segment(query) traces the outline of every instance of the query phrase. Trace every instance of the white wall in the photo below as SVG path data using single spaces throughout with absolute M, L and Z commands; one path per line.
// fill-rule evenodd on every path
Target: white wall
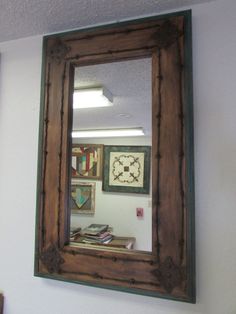
M 5 314 L 100 314 L 104 313 L 143 314 L 236 314 L 236 308 L 236 181 L 236 82 L 236 42 L 235 38 L 236 24 L 236 0 L 224 0 L 202 5 L 193 6 L 193 41 L 195 120 L 195 162 L 196 184 L 196 238 L 197 260 L 197 304 L 194 305 L 78 285 L 33 277 L 33 266 L 37 156 L 38 121 L 41 54 L 41 38 L 37 37 L 1 44 L 0 93 L 0 245 L 1 252 L 0 263 L 0 286 L 6 297 Z

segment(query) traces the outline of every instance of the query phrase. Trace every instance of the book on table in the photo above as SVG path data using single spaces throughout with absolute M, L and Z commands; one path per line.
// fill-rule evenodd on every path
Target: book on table
M 81 229 L 80 227 L 74 227 L 76 228 L 71 228 L 70 233 L 70 240 L 72 241 L 78 237 L 80 235 Z
M 84 236 L 83 238 L 82 236 L 81 242 L 91 244 L 107 244 L 111 242 L 113 238 L 113 237 L 111 234 L 109 235 L 104 238 L 99 238 L 93 237 L 95 238 Z
M 109 225 L 105 224 L 92 224 L 90 225 L 84 229 L 82 230 L 82 234 L 90 235 L 94 235 L 95 236 L 102 233 L 103 232 L 107 231 L 109 227 Z
M 114 236 L 112 233 L 113 228 L 106 224 L 91 224 L 85 228 L 81 230 L 79 229 L 81 228 L 76 228 L 73 230 L 76 235 L 72 241 L 79 243 L 82 243 L 98 245 L 106 245 L 117 248 L 121 248 L 132 249 L 135 242 L 135 238 L 133 237 L 128 237 Z
M 112 239 L 113 237 L 111 233 L 111 228 L 109 228 L 109 225 L 103 224 L 92 224 L 82 230 L 81 235 L 80 241 L 86 243 L 97 244 L 105 244 L 109 243 Z

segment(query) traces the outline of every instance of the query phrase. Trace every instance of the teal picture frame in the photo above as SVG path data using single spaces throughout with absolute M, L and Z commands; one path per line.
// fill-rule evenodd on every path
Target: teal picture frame
M 104 147 L 103 177 L 103 183 L 102 187 L 103 191 L 108 192 L 129 193 L 150 194 L 150 170 L 151 150 L 151 146 L 114 146 L 108 145 Z

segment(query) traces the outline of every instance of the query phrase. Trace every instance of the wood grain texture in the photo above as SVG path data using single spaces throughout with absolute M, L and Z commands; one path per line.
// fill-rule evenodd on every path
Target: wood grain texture
M 189 12 L 183 12 L 162 17 L 158 17 L 70 33 L 50 36 L 44 39 L 45 57 L 43 72 L 42 121 L 41 150 L 39 155 L 38 209 L 37 220 L 38 228 L 37 235 L 35 269 L 36 275 L 143 294 L 191 302 L 195 301 L 194 274 L 192 255 L 194 251 L 193 241 L 189 241 L 193 220 L 192 209 L 189 205 L 188 199 L 192 197 L 189 192 L 188 185 L 193 183 L 189 180 L 189 166 L 187 161 L 191 160 L 188 138 L 191 126 L 186 127 L 186 119 L 189 119 L 187 108 L 192 105 L 191 99 L 186 99 L 186 90 L 189 86 L 185 76 L 186 47 L 191 44 L 185 34 L 187 22 L 190 18 Z M 142 57 L 152 57 L 152 195 L 153 203 L 152 226 L 152 253 L 138 251 L 112 248 L 105 250 L 84 245 L 76 246 L 68 245 L 69 212 L 69 178 L 71 143 L 70 133 L 72 125 L 72 92 L 74 67 L 90 64 L 113 62 Z

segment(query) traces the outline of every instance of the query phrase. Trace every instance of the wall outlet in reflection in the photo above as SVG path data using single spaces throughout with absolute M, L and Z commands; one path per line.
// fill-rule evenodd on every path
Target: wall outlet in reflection
M 136 216 L 140 218 L 141 217 L 143 217 L 144 213 L 144 209 L 142 208 L 136 208 Z

